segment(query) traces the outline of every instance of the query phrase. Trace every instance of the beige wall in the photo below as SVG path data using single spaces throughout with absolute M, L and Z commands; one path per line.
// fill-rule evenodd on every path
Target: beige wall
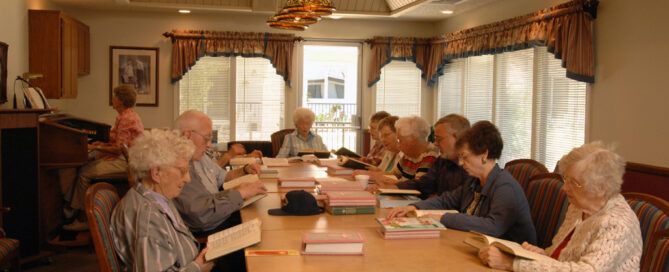
M 669 22 L 666 12 L 669 8 L 669 1 L 663 0 L 641 1 L 617 0 L 601 0 L 598 11 L 598 16 L 594 23 L 595 58 L 596 64 L 595 84 L 591 84 L 589 92 L 588 137 L 591 141 L 600 140 L 607 144 L 612 144 L 626 160 L 665 167 L 669 167 L 669 146 L 666 135 L 669 135 L 669 108 L 666 103 L 669 99 L 669 69 L 666 68 L 669 63 L 669 36 L 665 35 Z M 503 0 L 466 14 L 454 17 L 436 24 L 437 33 L 445 33 L 493 22 L 521 15 L 564 2 L 552 0 L 545 1 L 529 0 Z

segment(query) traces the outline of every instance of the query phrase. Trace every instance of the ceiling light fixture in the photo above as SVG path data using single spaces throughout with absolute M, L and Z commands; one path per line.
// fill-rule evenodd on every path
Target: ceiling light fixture
M 288 0 L 282 9 L 276 14 L 268 19 L 267 22 L 270 27 L 282 29 L 297 30 L 305 30 L 308 25 L 318 22 L 321 16 L 330 16 L 335 10 L 335 8 L 330 0 Z
M 189 10 L 184 9 L 180 9 L 179 11 L 178 9 L 178 12 L 184 14 L 188 14 L 192 12 Z

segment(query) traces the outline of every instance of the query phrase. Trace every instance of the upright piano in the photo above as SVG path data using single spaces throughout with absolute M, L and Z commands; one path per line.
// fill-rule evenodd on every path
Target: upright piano
M 91 141 L 109 142 L 110 125 L 88 120 L 65 114 L 43 114 L 47 111 L 15 111 L 0 111 L 0 121 L 20 119 L 31 119 L 28 126 L 21 125 L 12 126 L 13 121 L 0 126 L 0 185 L 2 206 L 10 207 L 11 211 L 2 215 L 2 225 L 8 237 L 19 239 L 21 243 L 21 259 L 38 255 L 46 249 L 46 242 L 55 236 L 63 218 L 62 211 L 63 198 L 59 182 L 59 170 L 63 168 L 78 167 L 88 162 L 88 151 L 87 144 Z M 34 113 L 27 118 L 26 112 Z

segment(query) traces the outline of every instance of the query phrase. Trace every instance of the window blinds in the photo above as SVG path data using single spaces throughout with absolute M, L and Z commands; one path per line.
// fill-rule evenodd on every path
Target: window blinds
M 376 85 L 376 111 L 387 111 L 388 113 L 402 117 L 412 115 L 420 116 L 421 88 L 421 84 L 420 71 L 413 62 L 403 61 L 392 61 L 382 68 L 380 78 Z

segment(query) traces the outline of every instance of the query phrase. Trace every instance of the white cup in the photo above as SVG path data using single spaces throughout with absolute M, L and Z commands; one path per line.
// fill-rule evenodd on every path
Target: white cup
M 355 177 L 356 181 L 360 183 L 364 189 L 368 186 L 369 178 L 370 178 L 369 175 L 356 175 Z

